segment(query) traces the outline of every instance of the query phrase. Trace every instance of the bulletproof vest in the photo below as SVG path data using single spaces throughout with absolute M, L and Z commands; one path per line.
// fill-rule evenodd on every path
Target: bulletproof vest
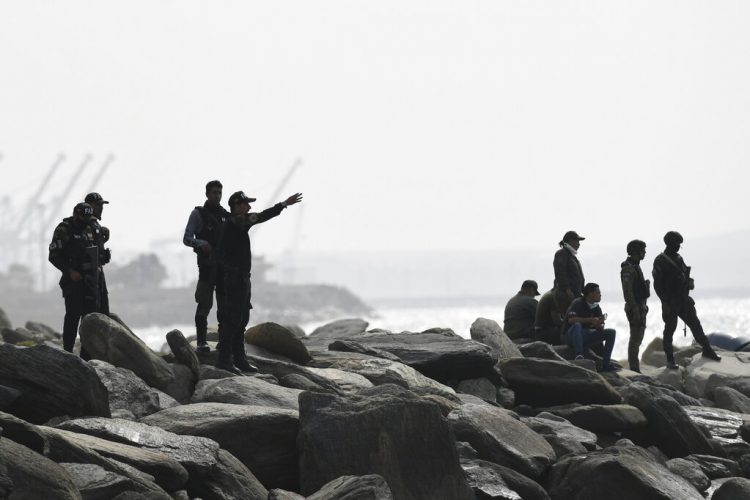
M 228 212 L 222 207 L 215 207 L 200 206 L 195 208 L 200 214 L 202 222 L 200 231 L 196 236 L 197 238 L 208 242 L 213 247 L 217 246 L 220 240 L 222 227 L 228 216 Z
M 88 224 L 82 228 L 76 226 L 73 216 L 63 220 L 63 224 L 66 224 L 70 231 L 68 241 L 64 248 L 64 254 L 70 265 L 76 270 L 80 272 L 86 272 L 84 268 L 86 264 L 92 264 L 85 248 L 98 245 L 94 231 Z
M 247 229 L 231 222 L 231 220 L 227 219 L 222 230 L 220 246 L 221 261 L 224 267 L 227 272 L 243 274 L 250 272 L 251 264 L 251 256 L 250 241 Z

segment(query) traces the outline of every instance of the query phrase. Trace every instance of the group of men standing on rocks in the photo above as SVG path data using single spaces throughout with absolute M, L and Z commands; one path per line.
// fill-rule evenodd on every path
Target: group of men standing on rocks
M 605 327 L 607 316 L 600 308 L 601 292 L 597 283 L 585 283 L 583 270 L 577 255 L 581 241 L 586 239 L 573 231 L 568 231 L 563 238 L 553 260 L 554 286 L 537 301 L 535 297 L 539 295 L 537 282 L 528 280 L 523 283 L 520 291 L 506 304 L 504 330 L 512 339 L 531 338 L 554 344 L 566 344 L 575 350 L 576 359 L 582 359 L 588 346 L 602 346 L 602 372 L 619 369 L 610 362 L 617 332 Z M 662 304 L 662 318 L 664 322 L 663 345 L 668 368 L 677 369 L 672 342 L 679 318 L 683 320 L 702 349 L 703 356 L 716 361 L 721 359 L 712 348 L 697 316 L 694 299 L 688 295 L 695 285 L 690 275 L 691 268 L 685 264 L 679 253 L 683 238 L 677 231 L 669 231 L 664 236 L 665 250 L 655 258 L 653 270 L 654 288 Z M 628 351 L 628 363 L 631 370 L 640 372 L 639 351 L 644 336 L 648 311 L 647 301 L 650 295 L 650 281 L 645 279 L 640 264 L 646 255 L 646 243 L 640 240 L 632 240 L 626 246 L 627 258 L 621 265 L 620 273 L 626 313 L 630 328 Z

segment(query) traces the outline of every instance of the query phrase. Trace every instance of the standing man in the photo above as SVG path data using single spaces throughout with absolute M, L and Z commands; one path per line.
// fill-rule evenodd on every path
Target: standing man
M 97 262 L 98 250 L 95 234 L 90 224 L 94 211 L 90 204 L 80 203 L 74 207 L 73 216 L 64 219 L 55 229 L 49 249 L 49 260 L 62 274 L 59 284 L 62 290 L 66 310 L 63 329 L 63 346 L 66 351 L 72 352 L 75 343 L 79 322 L 83 315 L 94 312 L 101 312 L 101 304 L 98 287 L 99 262 Z M 82 348 L 81 357 L 86 360 L 90 359 L 88 353 Z
M 665 325 L 663 336 L 663 346 L 667 361 L 667 367 L 676 370 L 679 366 L 675 363 L 673 349 L 673 335 L 677 326 L 678 318 L 681 318 L 690 329 L 695 340 L 703 349 L 702 356 L 717 361 L 721 360 L 720 356 L 713 350 L 698 319 L 694 300 L 689 296 L 690 290 L 694 290 L 694 281 L 690 276 L 691 268 L 685 264 L 678 252 L 683 241 L 683 237 L 677 231 L 669 231 L 664 235 L 665 251 L 656 257 L 653 268 L 654 288 L 662 303 L 662 315 Z
M 583 290 L 583 297 L 576 298 L 571 304 L 566 315 L 566 328 L 563 332 L 563 339 L 567 345 L 575 349 L 576 359 L 583 359 L 585 347 L 604 341 L 603 361 L 601 371 L 614 371 L 618 369 L 611 362 L 611 355 L 614 347 L 616 335 L 615 329 L 604 329 L 606 317 L 599 306 L 601 295 L 598 283 L 587 283 Z
M 639 360 L 639 349 L 644 336 L 646 325 L 646 319 L 648 311 L 647 300 L 650 295 L 650 281 L 645 279 L 639 263 L 645 258 L 646 250 L 646 243 L 640 240 L 632 240 L 626 247 L 628 257 L 621 265 L 621 280 L 625 304 L 625 310 L 630 328 L 630 335 L 628 347 L 628 361 L 630 370 L 640 373 Z
M 220 333 L 218 349 L 220 353 L 215 367 L 236 373 L 257 371 L 257 368 L 251 365 L 246 359 L 244 332 L 249 320 L 249 312 L 252 307 L 250 276 L 252 256 L 248 232 L 251 227 L 277 216 L 288 206 L 293 205 L 302 201 L 302 193 L 296 193 L 284 201 L 259 213 L 249 213 L 251 203 L 257 199 L 247 197 L 241 190 L 230 195 L 229 204 L 231 213 L 223 227 L 219 246 L 224 273 L 224 282 L 226 298 L 225 324 Z
M 208 316 L 212 307 L 214 291 L 216 295 L 218 327 L 221 333 L 225 304 L 224 287 L 222 283 L 223 277 L 223 271 L 217 257 L 217 248 L 219 243 L 222 227 L 228 216 L 228 212 L 220 205 L 223 187 L 220 181 L 212 180 L 206 184 L 206 201 L 203 206 L 195 207 L 191 213 L 184 234 L 183 243 L 192 248 L 197 255 L 197 261 L 199 274 L 195 292 L 195 300 L 197 304 L 195 315 L 197 350 L 201 352 L 209 352 L 210 348 L 207 343 L 207 332 Z
M 86 195 L 84 202 L 92 206 L 93 212 L 93 216 L 90 222 L 97 243 L 99 255 L 99 262 L 101 267 L 107 264 L 111 261 L 111 252 L 109 248 L 105 248 L 105 244 L 109 241 L 110 233 L 108 228 L 101 226 L 100 222 L 102 217 L 103 209 L 103 205 L 109 203 L 98 192 L 93 192 Z M 109 310 L 108 291 L 105 276 L 102 269 L 100 269 L 99 276 L 100 308 L 99 312 L 109 315 Z
M 503 329 L 510 339 L 516 339 L 525 338 L 530 339 L 534 337 L 534 325 L 538 302 L 535 297 L 539 295 L 537 282 L 531 280 L 527 280 L 522 283 L 520 291 L 508 301 L 505 308 Z
M 574 231 L 569 231 L 564 234 L 563 240 L 559 242 L 560 249 L 555 253 L 553 264 L 555 277 L 554 279 L 555 299 L 557 303 L 557 309 L 561 311 L 566 311 L 573 300 L 582 295 L 585 281 L 581 265 L 577 257 L 577 252 L 580 247 L 580 242 L 586 238 L 580 236 Z

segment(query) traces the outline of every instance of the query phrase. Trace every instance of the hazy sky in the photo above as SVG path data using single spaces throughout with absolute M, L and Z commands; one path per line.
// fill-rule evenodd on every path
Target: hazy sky
M 178 242 L 191 207 L 202 202 L 205 181 L 217 177 L 225 183 L 225 196 L 239 188 L 259 198 L 258 209 L 280 201 L 268 199 L 296 157 L 305 162 L 283 193 L 304 192 L 304 218 L 295 206 L 264 231 L 261 243 L 269 252 L 289 245 L 296 226 L 301 225 L 303 249 L 313 251 L 468 249 L 555 246 L 565 229 L 576 228 L 592 245 L 625 242 L 636 236 L 650 240 L 674 227 L 693 237 L 747 228 L 750 145 L 750 3 L 743 1 L 366 1 L 49 1 L 0 1 L 0 193 L 24 205 L 60 150 L 68 156 L 43 202 L 49 206 L 87 151 L 95 160 L 58 217 L 66 217 L 109 151 L 117 158 L 98 188 L 110 204 L 103 219 L 113 230 L 113 248 L 138 249 L 161 237 Z

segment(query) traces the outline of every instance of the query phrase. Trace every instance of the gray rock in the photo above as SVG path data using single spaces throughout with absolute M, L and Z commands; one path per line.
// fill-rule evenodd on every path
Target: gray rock
M 654 443 L 670 457 L 679 457 L 694 453 L 712 453 L 712 447 L 706 436 L 691 419 L 683 407 L 678 404 L 673 398 L 659 393 L 647 385 L 640 382 L 635 382 L 630 385 L 621 389 L 625 402 L 640 409 L 648 420 L 649 424 L 648 430 Z
M 380 385 L 388 383 L 396 384 L 414 391 L 423 390 L 450 398 L 456 395 L 453 389 L 430 378 L 404 363 L 393 361 L 379 357 L 375 357 L 359 353 L 327 351 L 325 352 L 316 352 L 313 360 L 308 366 L 320 368 L 333 368 L 357 374 L 367 378 L 373 385 Z
M 401 359 L 397 356 L 386 351 L 373 347 L 368 346 L 353 340 L 337 340 L 328 345 L 328 350 L 330 351 L 353 352 L 397 362 L 401 362 Z
M 121 443 L 161 453 L 170 457 L 179 462 L 188 472 L 192 476 L 202 477 L 208 475 L 216 464 L 219 445 L 213 440 L 201 437 L 177 435 L 157 427 L 131 421 L 115 419 L 92 418 L 71 420 L 58 424 L 58 428 L 107 440 Z
M 503 387 L 498 387 L 496 394 L 496 402 L 506 409 L 511 409 L 516 406 L 515 393 L 510 389 Z
M 424 400 L 407 390 L 395 385 L 383 385 L 362 391 L 361 395 L 346 397 L 304 391 L 300 397 L 299 463 L 301 492 L 308 495 L 318 490 L 326 483 L 342 475 L 380 474 L 386 480 L 395 498 L 420 498 L 460 500 L 474 498 L 459 464 L 453 433 L 435 404 Z
M 177 392 L 169 392 L 180 389 L 181 385 L 175 385 L 175 373 L 171 366 L 148 347 L 141 339 L 136 336 L 125 326 L 114 319 L 100 313 L 93 313 L 85 316 L 81 322 L 80 329 L 81 344 L 88 351 L 92 358 L 106 361 L 115 366 L 130 369 L 149 385 L 165 392 L 179 401 L 184 395 L 181 390 Z
M 550 413 L 543 412 L 534 417 L 525 417 L 520 420 L 535 432 L 543 437 L 553 448 L 558 458 L 571 454 L 581 454 L 596 449 L 597 443 L 597 435 L 592 432 L 577 427 L 565 419 Z
M 750 500 L 750 480 L 745 478 L 733 478 L 723 483 L 717 490 L 716 490 L 711 498 L 714 500 Z
M 641 375 L 637 375 L 630 378 L 630 382 L 639 382 L 647 385 L 650 387 L 650 391 L 655 394 L 660 394 L 671 397 L 673 399 L 682 406 L 700 406 L 702 403 L 698 400 L 681 392 L 670 385 L 648 376 Z
M 685 457 L 685 459 L 698 465 L 705 474 L 710 480 L 738 476 L 740 471 L 738 463 L 732 460 L 710 455 L 693 454 Z
M 193 393 L 196 381 L 195 376 L 191 369 L 185 365 L 174 363 L 176 364 L 169 364 L 170 369 L 172 370 L 173 376 L 172 380 L 163 388 L 163 391 L 181 403 L 187 403 Z
M 302 391 L 306 390 L 320 392 L 326 392 L 325 388 L 313 382 L 305 376 L 297 374 L 291 374 L 280 377 L 279 384 L 284 387 L 295 389 Z
M 18 345 L 37 345 L 43 343 L 47 338 L 43 335 L 36 332 L 33 332 L 25 328 L 20 327 L 15 329 L 5 328 L 0 331 L 3 341 L 9 344 Z
M 522 500 L 522 497 L 516 492 L 509 488 L 503 479 L 501 474 L 492 467 L 490 462 L 486 462 L 475 460 L 462 460 L 461 465 L 467 476 L 468 481 L 478 498 L 487 499 L 518 500 Z
M 245 465 L 226 450 L 220 449 L 218 453 L 218 462 L 208 477 L 190 477 L 188 484 L 188 491 L 192 498 L 200 498 L 204 500 L 266 500 L 269 494 L 267 490 Z
M 268 322 L 256 325 L 248 329 L 245 333 L 245 339 L 247 343 L 261 347 L 271 352 L 282 355 L 300 364 L 304 365 L 312 359 L 307 349 L 298 336 L 288 329 L 276 323 Z
M 310 333 L 309 337 L 319 339 L 327 339 L 325 340 L 355 337 L 363 335 L 367 328 L 369 323 L 361 319 L 341 319 L 319 327 Z
M 497 387 L 492 382 L 485 378 L 474 379 L 464 380 L 459 383 L 457 389 L 460 393 L 470 394 L 491 402 L 496 402 L 497 394 Z
M 168 409 L 144 418 L 140 422 L 150 425 L 157 426 L 176 434 L 206 437 L 215 441 L 224 449 L 240 460 L 261 482 L 267 488 L 279 488 L 297 491 L 299 487 L 299 474 L 296 443 L 299 426 L 299 417 L 297 411 L 256 406 L 238 405 L 219 403 L 197 403 Z
M 129 465 L 154 477 L 156 484 L 168 491 L 181 490 L 185 485 L 188 478 L 188 472 L 174 459 L 162 453 L 140 448 L 87 435 L 54 428 L 43 428 L 47 437 L 56 435 L 65 440 L 74 442 L 105 457 L 111 458 Z
M 172 330 L 166 334 L 166 339 L 171 351 L 175 358 L 175 362 L 188 367 L 193 375 L 193 382 L 197 381 L 200 377 L 200 363 L 195 352 L 180 330 Z
M 60 465 L 69 475 L 80 492 L 83 498 L 87 500 L 109 500 L 126 491 L 131 491 L 136 487 L 130 479 L 107 470 L 97 465 L 89 464 L 67 463 L 61 463 Z
M 361 476 L 343 476 L 333 480 L 326 484 L 319 491 L 306 498 L 309 500 L 393 500 L 392 492 L 383 477 L 375 474 Z
M 564 362 L 566 360 L 556 352 L 550 345 L 545 342 L 539 341 L 529 343 L 520 345 L 518 347 L 522 355 L 526 357 L 538 358 Z
M 62 338 L 61 333 L 49 326 L 41 322 L 27 321 L 25 325 L 25 328 L 30 331 L 42 334 L 49 340 L 58 340 Z
M 552 406 L 572 403 L 593 404 L 616 404 L 621 402 L 621 397 L 607 381 L 598 374 L 565 362 L 552 361 L 533 358 L 513 358 L 501 362 L 500 367 L 504 378 L 515 394 L 517 404 L 527 404 L 538 407 Z
M 302 339 L 306 337 L 306 333 L 302 327 L 296 324 L 289 324 L 285 325 L 282 325 L 289 330 L 298 338 Z
M 556 454 L 546 440 L 514 417 L 513 413 L 501 408 L 468 404 L 465 404 L 449 415 L 448 419 L 457 439 L 468 442 L 479 454 L 479 458 L 509 467 L 531 478 L 540 478 L 556 458 Z
M 602 498 L 603 494 L 610 500 L 658 499 L 703 500 L 702 496 L 691 484 L 681 477 L 672 473 L 663 465 L 656 461 L 648 451 L 635 446 L 613 447 L 563 459 L 553 466 L 550 473 L 548 492 L 553 499 L 584 500 Z
M 718 387 L 713 390 L 713 398 L 717 407 L 739 413 L 750 414 L 750 398 L 735 389 L 728 387 Z
M 589 405 L 579 406 L 575 405 L 553 407 L 544 409 L 548 412 L 568 420 L 572 424 L 583 429 L 596 433 L 610 433 L 642 430 L 648 425 L 648 421 L 642 411 L 631 405 L 618 404 L 620 405 Z
M 81 494 L 68 473 L 61 467 L 51 460 L 29 449 L 6 438 L 1 438 L 0 443 L 0 466 L 3 478 L 0 482 L 0 488 L 7 490 L 12 488 L 11 499 L 30 499 L 81 500 Z
M 299 395 L 302 391 L 268 383 L 256 377 L 233 377 L 216 380 L 203 380 L 199 382 L 191 399 L 191 403 L 206 403 L 210 402 L 264 406 L 295 410 L 299 408 L 298 401 Z
M 5 409 L 10 413 L 32 423 L 42 423 L 54 417 L 65 415 L 76 417 L 85 415 L 110 416 L 107 391 L 93 368 L 77 356 L 46 346 L 23 348 L 5 344 L 0 346 L 0 379 L 4 386 L 17 390 L 22 394 Z
M 460 460 L 463 467 L 466 464 L 476 464 L 483 468 L 490 469 L 500 476 L 509 489 L 520 495 L 523 500 L 549 500 L 550 498 L 545 489 L 533 480 L 512 469 L 490 462 L 473 458 Z M 482 498 L 481 495 L 477 498 Z
M 726 453 L 732 457 L 737 457 L 750 452 L 750 445 L 742 439 L 741 432 L 741 427 L 743 424 L 743 415 L 741 414 L 718 408 L 713 408 L 702 406 L 685 406 L 684 409 L 692 421 L 699 427 L 708 432 L 713 442 L 717 443 Z M 725 453 L 718 453 L 722 455 Z
M 274 489 L 269 491 L 268 500 L 306 500 L 305 497 L 296 493 L 285 490 L 278 489 Z
M 673 473 L 684 478 L 694 486 L 699 492 L 704 493 L 711 485 L 711 481 L 705 474 L 699 465 L 692 461 L 681 458 L 678 458 L 667 461 L 666 464 L 667 468 Z
M 484 318 L 477 318 L 471 326 L 470 331 L 471 338 L 490 347 L 493 358 L 496 362 L 500 360 L 523 357 L 523 356 L 517 345 L 508 337 L 497 322 L 493 320 Z
M 691 396 L 698 398 L 711 397 L 712 389 L 716 387 L 725 386 L 734 388 L 750 398 L 750 352 L 741 352 L 725 353 L 719 352 L 723 355 L 720 363 L 702 357 L 700 353 L 695 355 L 687 369 L 685 380 L 685 391 Z
M 0 411 L 3 411 L 7 408 L 16 400 L 22 395 L 21 391 L 13 388 L 0 385 Z
M 8 316 L 5 311 L 1 308 L 0 309 L 0 329 L 8 328 L 12 328 L 12 324 Z
M 723 387 L 728 387 L 734 389 L 747 397 L 750 397 L 750 376 L 734 376 L 717 373 L 713 373 L 708 378 L 704 389 L 705 393 L 708 397 L 713 397 L 716 388 Z M 745 363 L 750 363 L 750 359 L 745 356 L 746 353 L 735 353 L 735 356 L 741 355 L 743 359 L 748 359 Z
M 98 360 L 92 360 L 88 363 L 95 369 L 99 378 L 108 391 L 108 398 L 110 410 L 114 412 L 118 410 L 129 410 L 137 419 L 145 416 L 179 404 L 175 399 L 159 390 L 150 387 L 130 370 L 125 368 L 118 368 L 104 361 Z
M 233 377 L 239 376 L 228 371 L 217 368 L 213 365 L 201 364 L 199 368 L 199 380 L 208 380 L 221 379 Z

